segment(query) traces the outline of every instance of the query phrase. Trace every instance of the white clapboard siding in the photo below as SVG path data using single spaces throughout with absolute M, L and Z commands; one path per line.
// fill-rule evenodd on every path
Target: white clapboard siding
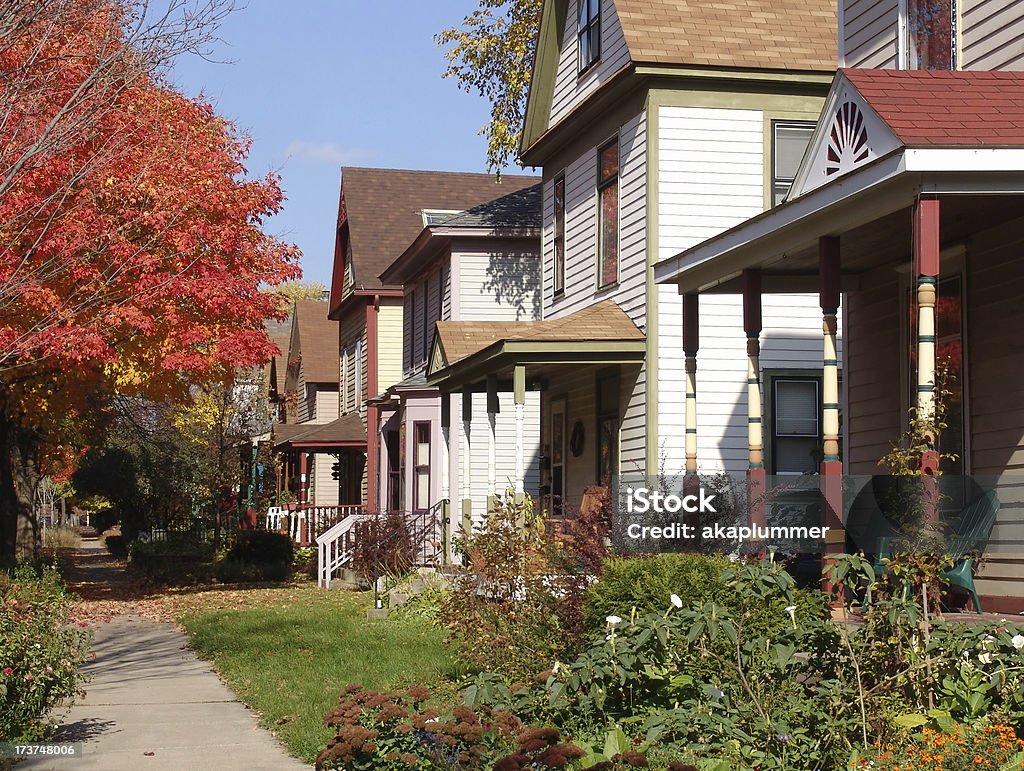
M 452 320 L 452 307 L 451 303 L 452 295 L 451 266 L 451 262 L 450 257 L 446 257 L 443 262 L 441 268 L 441 286 L 442 290 L 441 309 L 441 320 Z
M 1024 3 L 1019 0 L 962 0 L 961 15 L 961 60 L 963 69 L 992 70 L 1024 70 Z
M 566 172 L 565 293 L 556 299 L 553 294 L 553 223 L 554 219 L 553 182 L 549 181 L 544 188 L 543 287 L 544 318 L 555 318 L 567 315 L 603 300 L 615 301 L 642 330 L 646 330 L 647 142 L 646 112 L 641 112 L 622 125 L 619 132 L 620 153 L 619 202 L 620 220 L 619 281 L 617 286 L 598 291 L 596 287 L 597 232 L 596 148 L 589 149 L 569 165 Z M 631 472 L 644 469 L 646 438 L 646 375 L 643 369 L 638 377 L 622 384 L 631 392 L 625 407 L 620 434 L 620 468 Z
M 620 216 L 619 283 L 614 287 L 597 291 L 597 214 L 596 177 L 597 149 L 591 147 L 566 168 L 565 291 L 562 297 L 553 296 L 553 183 L 545 184 L 543 288 L 544 318 L 558 318 L 585 308 L 600 300 L 614 300 L 642 330 L 645 326 L 646 254 L 646 186 L 647 164 L 646 141 L 646 113 L 641 113 L 622 125 L 619 132 L 620 152 L 619 204 Z
M 377 319 L 377 329 L 378 337 L 377 356 L 378 391 L 382 393 L 390 386 L 402 380 L 403 336 L 404 317 L 401 299 L 382 299 Z
M 534 320 L 540 318 L 540 258 L 535 247 L 515 247 L 501 252 L 489 251 L 465 251 L 459 253 L 459 310 L 461 319 L 485 321 L 521 321 Z
M 667 258 L 759 213 L 763 208 L 764 174 L 764 120 L 761 111 L 660 106 L 659 110 L 659 258 Z M 747 463 L 746 339 L 742 326 L 742 301 L 738 295 L 703 295 L 700 299 L 700 333 L 697 382 L 698 408 L 698 464 L 702 470 L 743 471 Z M 659 458 L 666 474 L 680 473 L 684 466 L 685 392 L 684 359 L 682 348 L 682 301 L 672 286 L 661 286 L 658 294 Z M 806 368 L 820 372 L 822 359 L 821 314 L 815 295 L 764 295 L 761 370 Z
M 839 0 L 842 4 L 843 36 L 844 66 L 883 69 L 896 69 L 898 60 L 898 0 Z
M 462 475 L 468 469 L 471 475 L 472 505 L 475 523 L 482 523 L 487 510 L 488 494 L 501 493 L 511 484 L 515 474 L 515 413 L 512 393 L 501 393 L 499 403 L 501 412 L 496 416 L 496 458 L 495 491 L 488 490 L 488 444 L 489 424 L 486 408 L 486 394 L 476 392 L 473 396 L 473 418 L 471 428 L 471 445 L 468 451 L 464 444 L 461 407 L 461 395 L 455 394 L 452 398 L 451 455 L 459 459 L 457 465 L 453 463 L 450 484 L 450 499 L 457 504 L 452 508 L 457 521 L 461 517 Z M 539 487 L 540 447 L 540 392 L 530 391 L 526 395 L 526 405 L 524 421 L 525 475 L 525 490 L 535 496 Z
M 614 0 L 601 0 L 601 60 L 580 78 L 578 70 L 578 43 L 577 39 L 579 6 L 577 0 L 569 0 L 564 33 L 562 38 L 553 96 L 549 126 L 554 126 L 606 80 L 629 62 L 629 54 L 618 18 Z
M 339 504 L 339 481 L 334 479 L 332 475 L 332 466 L 338 460 L 334 455 L 324 454 L 310 455 L 310 461 L 313 465 L 312 474 L 312 487 L 311 492 L 312 502 L 319 506 L 333 506 Z
M 402 369 L 404 372 L 411 371 L 413 364 L 413 326 L 415 292 L 407 289 L 404 294 L 403 305 L 403 326 L 401 340 L 403 348 Z

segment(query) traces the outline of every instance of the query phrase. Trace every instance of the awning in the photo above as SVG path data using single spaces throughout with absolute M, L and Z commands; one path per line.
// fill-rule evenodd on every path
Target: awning
M 322 449 L 352 447 L 365 449 L 367 432 L 358 413 L 349 413 L 336 420 L 326 424 L 275 424 L 272 431 L 275 449 Z
M 503 322 L 469 321 L 438 321 L 425 383 L 448 390 L 478 382 L 489 375 L 506 376 L 517 365 L 531 365 L 531 375 L 540 375 L 550 368 L 568 365 L 642 364 L 646 351 L 646 339 L 644 334 L 618 305 L 610 301 L 604 301 L 561 318 L 539 321 Z

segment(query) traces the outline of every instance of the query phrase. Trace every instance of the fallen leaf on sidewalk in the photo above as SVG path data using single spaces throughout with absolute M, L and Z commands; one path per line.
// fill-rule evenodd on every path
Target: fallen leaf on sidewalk
M 155 752 L 151 751 L 145 751 L 143 754 L 146 756 L 154 756 L 155 754 Z

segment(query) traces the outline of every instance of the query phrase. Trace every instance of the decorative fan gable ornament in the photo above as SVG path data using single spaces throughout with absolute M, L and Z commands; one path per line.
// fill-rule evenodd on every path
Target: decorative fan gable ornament
M 857 104 L 852 101 L 845 101 L 836 112 L 831 125 L 828 142 L 824 175 L 829 176 L 847 172 L 869 156 L 868 133 L 863 114 Z

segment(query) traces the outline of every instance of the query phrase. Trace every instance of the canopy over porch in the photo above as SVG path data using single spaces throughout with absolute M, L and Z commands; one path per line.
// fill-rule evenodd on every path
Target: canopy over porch
M 541 321 L 507 322 L 465 321 L 438 321 L 425 382 L 440 389 L 442 397 L 442 428 L 447 448 L 450 428 L 450 393 L 462 392 L 462 446 L 470 447 L 474 392 L 485 392 L 489 428 L 486 447 L 487 483 L 491 494 L 496 493 L 495 457 L 497 444 L 495 416 L 500 412 L 498 392 L 512 392 L 515 411 L 515 472 L 513 485 L 517 493 L 524 493 L 523 419 L 527 390 L 545 391 L 552 380 L 581 368 L 610 368 L 617 374 L 622 367 L 642 365 L 646 352 L 646 336 L 619 306 L 610 301 L 604 301 L 560 318 Z M 462 473 L 463 519 L 471 515 L 467 508 L 471 497 L 470 474 Z M 561 481 L 553 478 L 549 487 L 561 498 Z M 542 460 L 550 474 L 551 457 Z M 542 413 L 546 410 L 542 393 Z M 618 415 L 618 396 L 614 409 Z

